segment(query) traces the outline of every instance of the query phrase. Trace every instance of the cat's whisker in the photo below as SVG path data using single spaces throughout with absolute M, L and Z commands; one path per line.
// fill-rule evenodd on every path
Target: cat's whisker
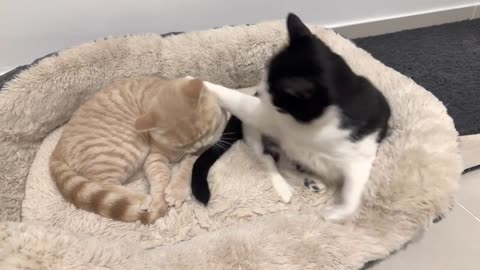
M 232 145 L 230 143 L 221 141 L 220 140 L 219 144 L 227 148 L 228 148 Z
M 221 144 L 219 144 L 218 142 L 213 146 L 223 150 L 227 150 L 225 146 Z
M 216 142 L 220 145 L 224 145 L 222 146 L 228 147 L 232 145 L 233 144 L 228 142 L 222 141 L 218 141 L 220 142 Z
M 221 139 L 222 139 L 226 140 L 224 139 L 229 140 L 237 140 L 237 138 L 235 137 L 226 137 L 222 136 Z
M 231 144 L 227 142 L 222 142 L 224 141 L 218 143 L 220 143 L 220 144 L 227 147 L 231 146 Z

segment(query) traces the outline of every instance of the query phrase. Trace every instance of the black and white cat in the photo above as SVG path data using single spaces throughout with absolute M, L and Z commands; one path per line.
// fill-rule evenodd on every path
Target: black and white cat
M 331 220 L 343 219 L 354 213 L 360 205 L 364 188 L 368 180 L 379 143 L 384 139 L 387 133 L 390 108 L 384 96 L 364 77 L 355 74 L 341 57 L 314 35 L 310 31 L 296 15 L 290 13 L 287 18 L 289 44 L 271 58 L 266 71 L 266 78 L 256 87 L 257 97 L 205 81 L 206 88 L 217 96 L 222 107 L 229 111 L 243 122 L 243 137 L 246 142 L 264 161 L 267 166 L 274 187 L 284 202 L 289 202 L 292 196 L 293 190 L 278 171 L 273 155 L 265 155 L 262 140 L 262 134 L 273 138 L 288 158 L 323 179 L 343 181 L 340 203 L 326 209 L 323 213 L 325 218 Z

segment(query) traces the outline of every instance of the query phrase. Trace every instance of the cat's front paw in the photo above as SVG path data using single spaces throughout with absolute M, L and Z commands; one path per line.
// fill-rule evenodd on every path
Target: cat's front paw
M 149 195 L 148 194 L 140 204 L 139 209 L 142 211 L 148 211 L 149 208 L 153 200 L 151 196 Z
M 323 194 L 326 190 L 326 186 L 321 182 L 313 180 L 309 178 L 305 178 L 304 181 L 304 185 L 311 191 L 315 193 Z
M 152 223 L 157 219 L 165 216 L 168 210 L 168 206 L 163 198 L 159 199 L 153 199 L 147 210 L 149 214 L 149 221 L 146 223 Z
M 185 187 L 179 188 L 181 187 L 176 187 L 168 186 L 166 190 L 165 191 L 165 199 L 168 205 L 172 207 L 180 207 L 187 198 L 188 198 L 190 191 L 188 187 L 189 186 Z
M 281 176 L 274 176 L 272 180 L 273 185 L 282 202 L 284 203 L 288 203 L 290 202 L 293 195 L 293 188 Z
M 282 202 L 284 203 L 288 203 L 290 202 L 293 195 L 293 192 L 290 190 L 284 190 L 286 191 L 279 192 L 280 197 Z

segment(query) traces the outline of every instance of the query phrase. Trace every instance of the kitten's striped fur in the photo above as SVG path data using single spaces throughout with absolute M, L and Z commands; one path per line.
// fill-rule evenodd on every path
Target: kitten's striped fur
M 60 192 L 66 200 L 78 207 L 116 220 L 131 221 L 139 220 L 143 223 L 152 223 L 167 212 L 167 202 L 171 205 L 179 205 L 189 193 L 190 175 L 194 160 L 194 154 L 219 138 L 226 121 L 226 116 L 217 104 L 215 97 L 205 90 L 201 81 L 187 78 L 168 80 L 146 76 L 117 81 L 99 92 L 82 106 L 77 111 L 66 125 L 50 160 L 50 173 Z M 150 195 L 132 191 L 121 185 L 141 168 L 150 183 Z M 171 168 L 175 163 L 179 164 L 178 173 L 171 179 Z

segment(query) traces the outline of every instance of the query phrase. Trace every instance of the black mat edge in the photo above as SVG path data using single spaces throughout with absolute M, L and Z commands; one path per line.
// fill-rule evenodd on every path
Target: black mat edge
M 471 172 L 476 171 L 480 169 L 480 164 L 473 166 L 466 169 L 462 172 L 462 175 L 467 174 Z

